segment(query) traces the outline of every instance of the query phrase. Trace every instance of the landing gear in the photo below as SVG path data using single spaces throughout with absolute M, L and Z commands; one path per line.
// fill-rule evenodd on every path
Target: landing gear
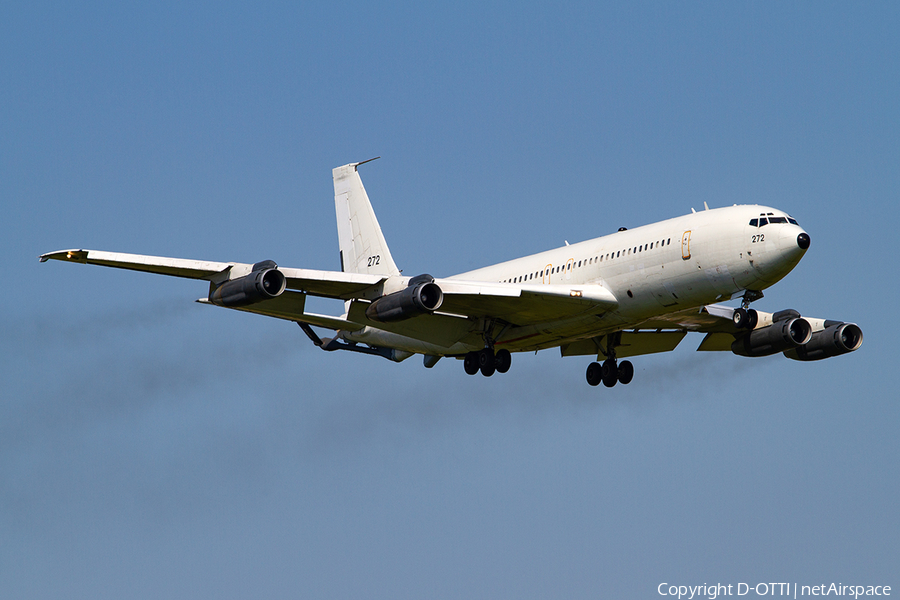
M 495 352 L 488 347 L 480 351 L 467 353 L 464 359 L 464 367 L 466 374 L 473 375 L 480 371 L 484 377 L 491 377 L 495 372 L 506 373 L 510 368 L 512 359 L 511 354 L 508 350 L 504 349 Z
M 586 378 L 589 385 L 593 386 L 597 386 L 601 382 L 602 378 L 602 368 L 599 362 L 591 362 L 587 368 L 586 374 Z
M 610 358 L 601 363 L 593 362 L 587 367 L 586 378 L 589 385 L 596 386 L 602 382 L 606 387 L 613 387 L 617 382 L 626 385 L 632 381 L 634 374 L 634 368 L 631 362 L 626 360 L 618 364 L 615 358 Z
M 483 376 L 489 377 L 495 373 L 495 357 L 493 352 L 488 347 L 478 352 L 478 360 L 479 368 Z
M 607 359 L 602 363 L 601 378 L 604 386 L 612 388 L 617 383 L 617 367 L 615 359 Z
M 464 359 L 464 369 L 467 374 L 471 375 L 475 375 L 479 370 L 478 352 L 469 352 Z
M 634 367 L 630 361 L 624 360 L 618 366 L 618 371 L 617 376 L 619 383 L 626 385 L 632 381 L 634 374 Z
M 741 329 L 754 329 L 758 323 L 758 314 L 756 310 L 749 308 L 750 303 L 763 297 L 763 293 L 760 291 L 747 290 L 742 298 L 741 308 L 735 309 L 733 316 L 733 321 L 736 328 Z
M 506 349 L 497 350 L 495 357 L 495 366 L 498 373 L 506 373 L 511 366 L 512 357 L 510 352 Z
M 734 325 L 739 329 L 751 329 L 755 328 L 758 322 L 758 312 L 754 309 L 747 309 L 742 307 L 735 310 L 733 316 Z

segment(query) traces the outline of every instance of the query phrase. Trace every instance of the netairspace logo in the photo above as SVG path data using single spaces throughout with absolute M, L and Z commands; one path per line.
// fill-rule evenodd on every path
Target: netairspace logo
M 711 600 L 724 596 L 746 596 L 750 594 L 757 596 L 786 596 L 796 598 L 804 596 L 840 596 L 857 598 L 868 596 L 891 596 L 891 586 L 884 586 L 844 585 L 840 583 L 813 585 L 799 585 L 795 583 L 758 583 L 754 585 L 745 583 L 729 584 L 675 585 L 665 582 L 660 584 L 657 589 L 659 595 L 675 597 L 679 600 L 685 599 L 704 598 Z

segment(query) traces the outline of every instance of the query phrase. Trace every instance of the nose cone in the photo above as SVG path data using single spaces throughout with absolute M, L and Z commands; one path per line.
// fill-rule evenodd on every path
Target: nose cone
M 811 242 L 810 238 L 808 234 L 804 232 L 797 236 L 797 243 L 800 249 L 806 251 L 809 247 Z

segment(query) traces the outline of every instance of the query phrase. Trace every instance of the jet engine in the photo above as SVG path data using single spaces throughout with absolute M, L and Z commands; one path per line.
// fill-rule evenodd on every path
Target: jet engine
M 732 352 L 738 355 L 750 357 L 767 356 L 802 346 L 810 341 L 812 336 L 812 328 L 808 321 L 800 317 L 798 312 L 791 310 L 786 310 L 773 314 L 773 324 L 756 329 L 737 339 L 732 345 Z
M 789 358 L 801 361 L 813 361 L 831 357 L 855 351 L 862 345 L 863 339 L 862 329 L 855 324 L 831 321 L 825 321 L 825 329 L 812 334 L 811 340 L 802 346 L 784 351 L 784 355 Z
M 366 310 L 366 316 L 373 321 L 386 322 L 405 320 L 422 314 L 431 313 L 438 309 L 442 303 L 443 294 L 439 286 L 434 283 L 434 278 L 429 275 L 421 275 L 411 279 L 406 289 L 379 298 L 370 304 Z
M 210 292 L 209 301 L 220 306 L 231 307 L 245 306 L 279 296 L 286 289 L 286 279 L 283 273 L 277 269 L 277 264 L 273 261 L 269 260 L 254 264 L 251 273 L 245 276 L 224 282 Z

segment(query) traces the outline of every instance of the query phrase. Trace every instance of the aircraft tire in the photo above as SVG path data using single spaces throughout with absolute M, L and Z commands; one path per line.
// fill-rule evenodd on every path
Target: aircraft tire
M 586 379 L 589 385 L 594 386 L 598 386 L 602 379 L 602 368 L 599 362 L 593 362 L 588 365 L 586 373 Z
M 464 369 L 467 374 L 471 375 L 475 375 L 479 370 L 478 352 L 470 352 L 465 355 L 464 361 Z
M 511 355 L 509 351 L 505 349 L 500 349 L 495 356 L 495 361 L 496 371 L 500 373 L 505 373 L 511 368 Z
M 605 386 L 609 388 L 613 387 L 616 383 L 618 378 L 618 369 L 615 360 L 611 359 L 608 359 L 602 363 L 602 381 Z
M 634 369 L 633 364 L 629 361 L 625 360 L 618 364 L 617 376 L 619 383 L 626 385 L 632 381 L 634 374 Z
M 754 309 L 749 309 L 747 312 L 747 321 L 746 328 L 750 330 L 754 329 L 758 323 L 759 316 L 757 311 Z
M 733 321 L 735 326 L 739 329 L 746 328 L 749 320 L 748 311 L 743 308 L 739 308 L 734 311 L 733 316 Z
M 496 360 L 493 351 L 489 347 L 477 352 L 479 368 L 483 376 L 488 377 L 492 376 L 496 369 Z

